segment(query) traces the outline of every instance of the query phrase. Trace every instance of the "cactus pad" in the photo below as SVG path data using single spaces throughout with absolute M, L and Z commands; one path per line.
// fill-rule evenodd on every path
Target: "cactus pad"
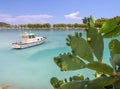
M 76 70 L 79 69 L 84 68 L 85 63 L 79 58 L 75 56 L 72 55 L 72 53 L 68 53 L 66 54 L 65 52 L 64 54 L 60 54 L 59 56 L 54 58 L 55 63 L 60 67 L 62 71 L 72 70 Z

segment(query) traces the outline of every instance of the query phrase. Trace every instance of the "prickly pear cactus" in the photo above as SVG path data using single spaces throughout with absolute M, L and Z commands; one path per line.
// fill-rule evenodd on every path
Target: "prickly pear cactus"
M 73 81 L 84 80 L 84 76 L 81 74 L 79 74 L 72 77 L 72 79 Z
M 62 71 L 79 70 L 77 69 L 87 68 L 95 71 L 97 75 L 95 79 L 90 80 L 89 78 L 84 78 L 84 76 L 80 75 L 76 75 L 69 78 L 69 82 L 65 77 L 64 81 L 62 80 L 58 80 L 58 79 L 54 77 L 51 79 L 51 83 L 54 88 L 55 89 L 120 89 L 120 41 L 116 39 L 112 39 L 109 44 L 110 54 L 110 61 L 113 67 L 112 68 L 109 64 L 102 62 L 104 47 L 103 37 L 112 38 L 120 35 L 120 27 L 113 18 L 105 22 L 99 32 L 98 33 L 98 29 L 95 28 L 94 21 L 92 16 L 90 16 L 90 18 L 88 20 L 88 28 L 85 30 L 87 35 L 86 34 L 86 39 L 82 37 L 82 36 L 81 32 L 80 34 L 76 32 L 74 36 L 70 35 L 68 35 L 67 41 L 67 45 L 71 47 L 71 52 L 67 53 L 61 54 L 54 58 L 54 61 L 61 70 Z M 97 60 L 95 59 L 96 57 L 97 59 Z
M 112 84 L 113 82 L 114 84 L 114 77 L 98 77 L 100 78 L 96 78 L 92 80 L 90 80 L 85 89 L 106 89 L 104 87 Z
M 87 42 L 86 40 L 81 37 L 81 34 L 75 33 L 75 36 L 73 36 L 69 35 L 67 39 L 67 43 L 71 48 L 73 53 L 77 55 L 81 58 L 82 58 L 87 61 L 90 62 L 94 61 L 93 60 L 93 55 L 92 50 L 90 46 Z
M 60 89 L 60 88 L 64 83 L 64 81 L 62 80 L 57 79 L 56 77 L 52 77 L 50 81 L 51 85 L 56 89 Z
M 110 41 L 109 45 L 110 53 L 113 54 L 120 54 L 120 41 L 116 39 L 114 39 Z
M 114 84 L 114 88 L 116 89 L 120 89 L 120 79 L 117 80 L 117 81 L 112 84 Z
M 95 27 L 95 24 L 94 19 L 91 15 L 88 22 L 88 26 L 91 27 Z
M 90 28 L 86 30 L 87 34 L 87 40 L 91 47 L 93 51 L 99 62 L 101 62 L 103 57 L 103 48 L 104 50 L 103 38 L 101 34 L 97 32 L 99 31 L 94 27 L 90 27 Z M 89 40 L 90 37 L 91 40 Z
M 110 56 L 110 61 L 114 69 L 115 69 L 116 65 L 120 66 L 120 44 L 119 40 L 115 39 L 114 39 L 110 41 L 109 46 L 111 57 Z
M 116 29 L 103 35 L 104 38 L 107 38 L 116 37 L 120 35 L 120 26 L 118 26 L 115 28 Z
M 89 81 L 84 81 L 86 80 L 82 81 L 76 81 L 70 82 L 66 84 L 63 85 L 61 89 L 85 89 L 86 85 Z
M 105 73 L 105 74 L 112 75 L 114 74 L 114 72 L 113 68 L 105 63 L 102 63 L 95 61 L 87 64 L 86 63 L 86 67 L 90 69 L 94 70 Z
M 118 24 L 117 26 L 117 21 L 114 19 L 109 19 L 111 20 L 107 20 L 107 22 L 105 22 L 99 32 L 102 33 L 103 33 L 103 37 L 107 38 L 111 38 L 116 37 L 120 35 L 120 26 Z
M 104 34 L 112 31 L 117 27 L 117 23 L 115 19 L 109 19 L 111 20 L 107 20 L 107 22 L 103 24 L 102 28 L 100 29 L 100 33 L 104 33 Z
M 66 54 L 65 52 L 64 54 L 60 54 L 59 56 L 54 58 L 55 63 L 60 67 L 62 71 L 71 70 L 75 70 L 79 69 L 84 68 L 85 64 L 84 61 L 83 61 L 79 58 L 73 55 L 71 54 L 73 53 L 68 53 Z

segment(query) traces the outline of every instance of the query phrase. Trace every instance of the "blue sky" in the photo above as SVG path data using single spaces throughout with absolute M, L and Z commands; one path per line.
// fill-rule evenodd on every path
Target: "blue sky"
M 82 20 L 80 20 L 84 17 L 87 17 L 91 15 L 94 16 L 95 19 L 103 17 L 108 18 L 110 18 L 116 16 L 120 16 L 120 0 L 0 0 L 0 22 L 6 22 L 12 24 L 18 24 L 39 23 L 52 23 L 50 24 L 59 23 L 82 23 Z

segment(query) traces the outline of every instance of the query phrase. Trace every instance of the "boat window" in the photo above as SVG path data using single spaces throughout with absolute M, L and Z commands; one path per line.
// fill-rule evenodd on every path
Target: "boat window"
M 30 40 L 32 38 L 30 34 L 29 37 Z
M 34 34 L 33 36 L 32 34 L 32 38 L 35 38 Z
M 29 39 L 34 38 L 36 37 L 33 35 L 29 35 Z

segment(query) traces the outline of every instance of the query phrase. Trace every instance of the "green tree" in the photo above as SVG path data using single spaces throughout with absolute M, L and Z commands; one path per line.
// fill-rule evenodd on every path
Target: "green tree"
M 117 21 L 118 25 L 120 25 L 120 16 L 117 16 L 113 18 Z
M 75 26 L 72 24 L 67 24 L 68 29 L 69 28 L 73 28 Z
M 88 24 L 88 17 L 85 17 L 82 19 L 84 24 Z
M 63 24 L 53 24 L 53 27 L 56 28 L 66 28 L 67 26 L 68 25 L 61 23 Z
M 95 23 L 95 27 L 97 27 L 101 28 L 103 24 L 107 19 L 108 18 L 100 18 L 96 20 Z
M 29 28 L 33 28 L 33 24 L 28 24 L 27 27 Z

